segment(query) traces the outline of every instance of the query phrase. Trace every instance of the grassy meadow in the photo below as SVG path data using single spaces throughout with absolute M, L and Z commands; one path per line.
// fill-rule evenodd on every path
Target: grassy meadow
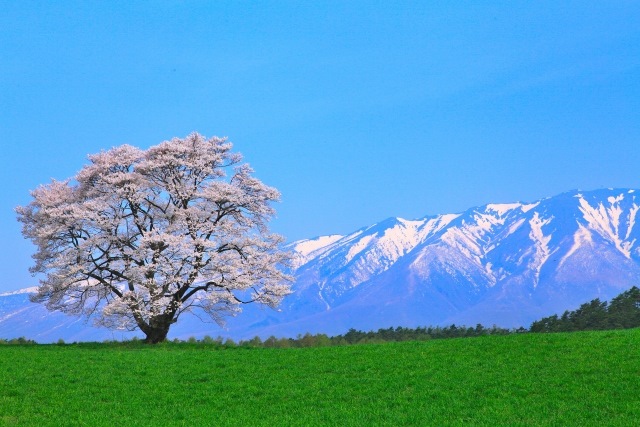
M 95 425 L 123 426 L 222 425 L 280 426 L 285 425 L 389 425 L 550 425 L 611 425 L 632 426 L 640 424 L 640 329 L 548 334 L 521 334 L 427 341 L 310 348 L 223 348 L 214 345 L 169 343 L 151 346 L 139 343 L 51 345 L 0 345 L 0 425 L 34 426 Z

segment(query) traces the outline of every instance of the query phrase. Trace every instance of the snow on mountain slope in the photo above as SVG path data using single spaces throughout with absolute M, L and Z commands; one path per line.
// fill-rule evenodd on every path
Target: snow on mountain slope
M 344 310 L 347 306 L 359 311 L 366 300 L 371 314 L 392 299 L 388 289 L 396 287 L 400 295 L 429 295 L 423 299 L 405 300 L 397 312 L 412 312 L 417 305 L 423 312 L 448 311 L 447 320 L 463 319 L 467 321 L 477 319 L 491 323 L 491 316 L 509 326 L 519 326 L 560 309 L 598 297 L 611 298 L 620 290 L 640 283 L 638 236 L 640 232 L 637 219 L 640 201 L 634 190 L 599 190 L 591 192 L 571 192 L 532 203 L 488 204 L 456 215 L 432 217 L 414 221 L 412 227 L 401 227 L 404 220 L 390 219 L 343 238 L 319 259 L 310 258 L 298 269 L 296 286 L 301 289 L 312 284 L 318 285 L 316 294 L 324 298 L 320 311 Z M 472 313 L 474 307 L 483 309 L 474 316 L 463 316 L 464 312 Z M 305 295 L 305 301 L 313 300 L 314 295 Z M 289 310 L 295 313 L 295 302 Z M 447 307 L 458 307 L 451 313 Z M 434 306 L 434 301 L 439 301 L 440 308 Z M 631 262 L 621 262 L 621 257 Z
M 580 208 L 584 219 L 590 228 L 612 243 L 626 258 L 631 258 L 631 249 L 635 246 L 636 240 L 631 238 L 637 215 L 640 206 L 636 203 L 634 197 L 625 197 L 624 192 L 616 196 L 611 196 L 607 197 L 606 202 L 601 200 L 592 205 L 580 193 L 576 196 L 579 200 Z M 626 194 L 633 195 L 632 190 Z M 636 254 L 638 254 L 638 248 L 636 247 Z M 629 203 L 629 198 L 634 201 Z
M 30 288 L 25 288 L 14 291 L 2 293 L 0 293 L 0 297 L 6 297 L 14 295 L 27 294 L 34 293 L 37 291 L 37 287 L 28 287 Z
M 295 242 L 287 246 L 287 248 L 294 252 L 295 256 L 293 260 L 293 268 L 296 269 L 303 265 L 311 259 L 318 257 L 331 248 L 332 244 L 344 237 L 340 235 L 330 235 L 328 236 L 322 236 L 312 239 L 307 239 Z
M 419 220 L 407 220 L 399 218 L 391 218 L 357 231 L 334 241 L 328 246 L 304 258 L 305 263 L 300 263 L 295 273 L 299 279 L 294 287 L 305 300 L 316 298 L 322 302 L 316 305 L 329 309 L 339 300 L 344 293 L 389 269 L 396 261 L 412 251 L 415 247 L 438 233 L 459 216 L 457 215 L 443 215 Z M 300 244 L 296 242 L 290 246 L 296 248 Z
M 330 235 L 294 242 L 287 246 L 294 254 L 294 293 L 285 299 L 280 311 L 252 309 L 232 320 L 226 332 L 213 325 L 182 319 L 172 330 L 175 336 L 188 336 L 189 331 L 202 335 L 227 335 L 236 338 L 275 335 L 294 335 L 307 332 L 341 333 L 352 327 L 364 329 L 392 326 L 413 326 L 435 324 L 496 324 L 507 327 L 528 326 L 533 320 L 577 306 L 596 297 L 606 300 L 640 282 L 640 192 L 628 189 L 606 189 L 585 192 L 575 191 L 529 203 L 490 204 L 473 208 L 461 213 L 432 216 L 414 220 L 391 218 L 346 235 Z M 35 339 L 65 338 L 63 322 L 70 336 L 82 337 L 81 324 L 59 314 L 46 315 L 41 306 L 25 309 L 26 294 L 0 295 L 0 337 L 12 330 L 39 330 Z M 45 318 L 54 323 L 40 328 Z M 20 298 L 25 299 L 25 304 L 15 302 Z

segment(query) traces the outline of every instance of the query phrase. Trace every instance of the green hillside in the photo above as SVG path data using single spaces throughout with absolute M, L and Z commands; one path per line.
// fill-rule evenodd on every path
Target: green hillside
M 640 329 L 550 334 L 520 334 L 457 339 L 330 347 L 280 349 L 268 348 L 223 348 L 198 344 L 164 344 L 149 347 L 138 344 L 0 345 L 0 425 L 137 425 L 391 425 L 636 425 L 640 419 Z

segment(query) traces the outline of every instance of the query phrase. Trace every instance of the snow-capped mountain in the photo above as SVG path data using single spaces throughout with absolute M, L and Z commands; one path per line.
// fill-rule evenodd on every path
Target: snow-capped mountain
M 367 330 L 382 327 L 480 323 L 507 327 L 528 326 L 533 320 L 577 306 L 596 297 L 606 300 L 640 282 L 640 191 L 628 189 L 609 189 L 585 192 L 576 191 L 530 203 L 491 204 L 470 209 L 462 213 L 431 216 L 415 220 L 391 218 L 347 235 L 331 235 L 290 243 L 289 248 L 295 253 L 294 272 L 296 279 L 293 294 L 284 301 L 281 312 L 253 308 L 230 322 L 228 331 L 191 319 L 177 325 L 174 333 L 228 335 L 238 338 L 259 335 L 289 336 L 307 332 L 337 334 L 352 328 Z M 7 327 L 20 318 L 4 311 L 0 295 L 0 336 L 7 336 Z

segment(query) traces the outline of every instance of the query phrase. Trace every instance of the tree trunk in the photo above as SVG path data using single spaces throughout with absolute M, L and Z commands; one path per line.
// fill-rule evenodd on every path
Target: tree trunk
M 169 330 L 169 324 L 165 327 L 149 328 L 145 331 L 144 331 L 146 335 L 145 342 L 149 344 L 156 344 L 165 341 Z
M 176 322 L 171 315 L 165 314 L 150 319 L 149 325 L 139 325 L 141 330 L 146 334 L 145 342 L 151 344 L 156 344 L 165 341 L 171 325 Z

